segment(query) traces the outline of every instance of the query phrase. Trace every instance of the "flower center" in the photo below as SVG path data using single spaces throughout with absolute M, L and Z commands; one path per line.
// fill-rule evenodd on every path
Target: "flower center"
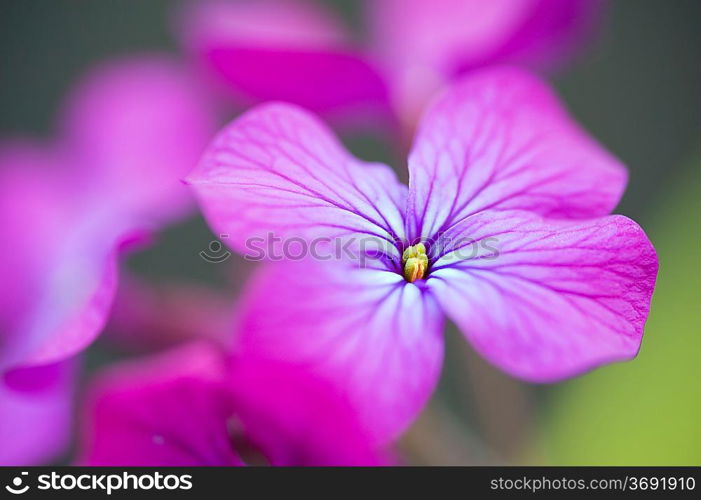
M 423 278 L 428 267 L 428 258 L 426 254 L 426 249 L 423 243 L 419 243 L 409 247 L 403 252 L 402 259 L 403 273 L 406 280 L 411 283 L 419 279 Z

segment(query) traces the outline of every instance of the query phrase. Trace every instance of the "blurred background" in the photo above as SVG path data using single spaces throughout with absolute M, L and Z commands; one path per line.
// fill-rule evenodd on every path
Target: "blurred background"
M 646 229 L 660 256 L 660 275 L 640 355 L 634 361 L 605 367 L 567 382 L 551 386 L 535 386 L 516 381 L 488 366 L 470 349 L 453 326 L 448 329 L 447 358 L 439 388 L 423 414 L 399 445 L 405 462 L 419 464 L 701 464 L 701 310 L 697 283 L 701 282 L 698 250 L 701 246 L 701 71 L 698 57 L 701 46 L 701 1 L 620 0 L 611 2 L 599 34 L 577 60 L 551 78 L 577 120 L 630 168 L 630 184 L 617 212 L 633 218 Z M 0 136 L 49 136 L 61 100 L 77 77 L 93 64 L 107 57 L 145 51 L 178 51 L 171 22 L 175 3 L 169 0 L 75 1 L 36 0 L 28 1 L 1 0 L 0 5 Z M 198 255 L 214 238 L 200 217 L 166 231 L 155 246 L 130 258 L 128 264 L 136 276 L 161 284 L 196 284 L 204 294 L 220 292 L 232 300 L 248 268 L 234 258 L 226 268 L 203 261 Z M 132 352 L 106 335 L 89 352 L 86 373 Z M 388 160 L 388 154 L 379 141 L 361 137 L 346 138 L 352 150 L 366 158 Z M 354 1 L 331 2 L 357 26 L 360 6 Z

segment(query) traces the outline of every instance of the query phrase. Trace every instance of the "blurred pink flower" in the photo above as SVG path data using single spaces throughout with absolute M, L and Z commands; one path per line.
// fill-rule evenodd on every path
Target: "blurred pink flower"
M 50 144 L 8 143 L 0 149 L 1 196 L 0 231 L 4 244 L 1 252 L 0 321 L 3 331 L 0 372 L 14 367 L 52 363 L 74 354 L 89 344 L 104 324 L 116 285 L 116 259 L 121 248 L 144 238 L 150 232 L 184 213 L 191 203 L 190 195 L 179 180 L 197 160 L 213 126 L 205 103 L 175 63 L 158 57 L 110 63 L 95 70 L 74 91 L 62 116 L 58 138 Z
M 239 1 L 211 0 L 192 4 L 181 14 L 181 31 L 185 46 L 209 73 L 240 102 L 280 100 L 297 104 L 324 115 L 326 119 L 363 120 L 366 125 L 370 116 L 383 118 L 386 124 L 394 124 L 396 114 L 407 128 L 412 128 L 427 99 L 443 84 L 467 70 L 488 64 L 510 62 L 541 68 L 554 65 L 567 57 L 585 40 L 600 13 L 602 0 L 368 0 L 364 2 L 368 43 L 359 43 L 340 19 L 318 2 L 311 0 L 291 0 Z
M 20 367 L 26 372 L 36 367 L 38 379 L 52 374 L 40 367 L 62 361 L 85 348 L 103 328 L 115 292 L 118 254 L 127 246 L 145 240 L 146 236 L 166 223 L 186 213 L 192 202 L 180 179 L 195 163 L 213 128 L 213 120 L 200 92 L 175 62 L 157 56 L 111 62 L 95 69 L 73 91 L 59 121 L 58 136 L 47 144 L 30 141 L 6 141 L 0 148 L 0 276 L 0 376 L 9 387 L 13 378 L 4 374 Z M 33 401 L 2 389 L 2 406 L 13 401 Z M 19 435 L 27 427 L 12 427 L 22 439 Z M 47 403 L 48 420 L 53 410 Z M 42 400 L 36 399 L 40 412 Z
M 619 201 L 627 179 L 626 168 L 575 125 L 546 85 L 529 74 L 509 67 L 477 71 L 445 90 L 425 113 L 408 160 L 409 187 L 399 183 L 389 166 L 354 159 L 319 120 L 298 107 L 284 104 L 261 105 L 231 123 L 214 139 L 196 170 L 188 178 L 214 231 L 232 235 L 226 240 L 236 252 L 248 253 L 252 239 L 304 242 L 307 246 L 350 244 L 357 260 L 321 256 L 287 260 L 263 267 L 244 296 L 240 312 L 240 349 L 247 356 L 298 362 L 345 389 L 364 422 L 380 441 L 396 435 L 412 420 L 433 390 L 442 365 L 444 316 L 453 320 L 476 349 L 492 363 L 514 376 L 537 382 L 557 381 L 609 362 L 634 358 L 639 348 L 657 273 L 657 254 L 640 226 L 623 216 L 607 216 Z
M 387 460 L 372 444 L 337 388 L 315 379 L 299 367 L 281 363 L 249 361 L 244 358 L 226 359 L 215 349 L 204 343 L 197 342 L 142 361 L 124 363 L 103 374 L 92 388 L 84 416 L 81 463 L 90 465 L 139 466 L 236 465 L 378 465 Z

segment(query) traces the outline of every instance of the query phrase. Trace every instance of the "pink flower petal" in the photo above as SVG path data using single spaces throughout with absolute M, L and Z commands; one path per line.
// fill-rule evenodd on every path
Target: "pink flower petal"
M 233 45 L 259 46 L 270 48 L 280 48 L 313 49 L 321 47 L 333 48 L 347 45 L 350 41 L 351 36 L 342 20 L 320 2 L 303 0 L 236 0 L 232 1 L 212 0 L 199 0 L 186 4 L 179 19 L 184 40 L 191 49 L 205 49 L 212 46 Z
M 467 218 L 445 235 L 448 245 L 437 253 L 445 255 L 433 263 L 427 286 L 436 295 L 444 310 L 460 327 L 473 346 L 492 363 L 514 376 L 537 382 L 554 381 L 577 374 L 607 362 L 631 359 L 637 354 L 648 314 L 658 266 L 655 250 L 640 227 L 623 216 L 612 216 L 586 221 L 546 220 L 535 214 L 519 211 L 486 211 Z
M 144 57 L 111 61 L 92 70 L 75 88 L 65 107 L 62 119 L 64 146 L 75 157 L 71 160 L 78 165 L 74 180 L 81 183 L 86 191 L 83 197 L 95 196 L 94 202 L 118 211 L 139 212 L 141 222 L 179 216 L 191 201 L 188 191 L 180 180 L 193 168 L 214 131 L 213 117 L 205 94 L 176 62 L 161 56 Z
M 22 359 L 16 362 L 24 366 L 52 363 L 68 357 L 87 347 L 104 327 L 116 291 L 120 237 L 91 230 L 79 231 L 69 236 L 65 246 L 53 247 L 57 255 L 47 255 L 46 265 L 42 267 L 45 273 L 38 284 L 37 294 L 33 297 L 32 304 L 19 328 L 23 340 Z M 91 239 L 103 237 L 104 241 Z
M 278 466 L 382 465 L 389 462 L 379 453 L 370 437 L 360 425 L 353 407 L 345 400 L 343 389 L 313 376 L 309 371 L 295 364 L 265 361 L 254 358 L 241 357 L 234 360 L 230 377 L 236 410 L 236 416 L 241 431 L 245 431 L 247 441 L 264 452 L 271 465 Z
M 227 421 L 232 411 L 230 398 L 221 382 L 225 373 L 225 363 L 216 352 L 196 343 L 145 361 L 121 365 L 102 377 L 93 387 L 83 426 L 85 430 L 81 463 L 91 465 L 134 466 L 242 465 L 229 441 Z
M 12 375 L 12 384 L 0 381 L 0 460 L 0 465 L 7 466 L 34 465 L 42 465 L 55 458 L 67 445 L 71 427 L 74 368 L 72 360 L 60 364 L 15 371 Z
M 0 340 L 6 349 L 10 334 L 18 325 L 24 312 L 30 306 L 32 297 L 36 290 L 35 283 L 39 276 L 39 265 L 46 254 L 45 242 L 54 243 L 60 236 L 60 228 L 65 224 L 70 210 L 68 201 L 60 194 L 63 189 L 61 178 L 55 174 L 55 157 L 42 146 L 30 143 L 6 143 L 0 146 L 0 240 L 5 242 L 0 248 L 0 275 L 4 278 L 0 282 Z
M 19 366 L 52 363 L 71 355 L 88 345 L 103 327 L 115 292 L 117 276 L 117 260 L 122 247 L 180 213 L 189 203 L 190 195 L 179 179 L 195 164 L 210 132 L 209 115 L 195 88 L 172 62 L 155 57 L 110 63 L 93 72 L 76 90 L 66 109 L 62 141 L 52 147 L 9 144 L 1 149 L 0 174 L 3 178 L 0 200 L 0 231 L 3 241 L 13 242 L 2 250 L 0 268 L 7 278 L 0 287 L 0 321 L 3 327 L 4 347 L 0 361 L 0 371 Z
M 93 465 L 245 465 L 243 459 L 261 459 L 272 465 L 373 465 L 387 463 L 359 425 L 353 412 L 333 387 L 315 378 L 308 372 L 287 364 L 240 357 L 228 363 L 211 345 L 193 343 L 142 361 L 115 366 L 95 384 L 87 410 L 82 462 Z
M 403 237 L 403 215 L 406 187 L 400 184 L 389 167 L 360 161 L 351 156 L 324 125 L 315 118 L 297 107 L 283 104 L 267 104 L 253 109 L 234 121 L 221 132 L 207 150 L 200 164 L 187 179 L 194 188 L 207 219 L 216 233 L 222 234 L 234 249 L 248 255 L 254 255 L 251 243 L 267 249 L 272 236 L 282 239 L 298 238 L 309 244 L 315 238 L 366 237 L 381 245 L 388 245 L 387 252 L 396 254 L 395 242 Z
M 62 163 L 52 164 L 61 157 L 35 146 L 37 145 L 6 145 L 0 152 L 0 233 L 3 241 L 12 242 L 0 249 L 0 269 L 4 278 L 0 286 L 0 322 L 2 326 L 3 349 L 0 358 L 0 372 L 14 367 L 52 363 L 70 356 L 89 344 L 103 327 L 116 289 L 117 260 L 121 244 L 138 233 L 135 228 L 112 211 L 99 206 L 87 210 L 71 183 L 72 177 L 61 177 Z
M 366 0 L 368 24 L 373 40 L 373 47 L 386 69 L 390 81 L 395 103 L 405 119 L 415 119 L 426 102 L 435 91 L 463 71 L 490 64 L 509 62 L 528 64 L 534 66 L 550 66 L 567 56 L 584 40 L 601 8 L 601 1 L 593 0 Z
M 442 73 L 450 73 L 455 67 L 457 62 L 469 59 L 482 58 L 483 54 L 491 52 L 512 34 L 527 17 L 538 0 L 494 0 L 487 2 L 479 0 L 370 0 L 366 2 L 369 27 L 374 38 L 374 45 L 390 66 L 403 67 L 413 64 L 429 66 Z
M 398 111 L 408 118 L 415 118 L 433 93 L 452 77 L 456 68 L 466 60 L 482 59 L 484 54 L 491 53 L 516 30 L 527 16 L 534 0 L 405 0 L 366 0 L 368 24 L 373 40 L 372 46 L 386 69 Z
M 569 118 L 547 86 L 529 74 L 510 68 L 498 68 L 476 72 L 455 85 L 434 102 L 421 123 L 409 161 L 411 230 L 425 238 L 438 234 L 471 214 L 490 209 L 524 209 L 547 216 L 576 219 L 600 216 L 609 213 L 618 202 L 626 183 L 627 173 L 621 163 L 604 150 Z
M 459 72 L 474 68 L 477 65 L 499 62 L 526 64 L 531 67 L 549 69 L 559 66 L 570 56 L 574 55 L 592 36 L 604 10 L 605 0 L 538 0 L 530 3 L 528 15 L 523 17 L 519 27 L 511 32 L 509 37 L 491 51 L 483 54 L 481 59 L 464 59 L 459 66 Z
M 185 44 L 207 71 L 215 76 L 240 103 L 279 100 L 294 103 L 333 118 L 358 120 L 373 115 L 389 119 L 387 90 L 383 80 L 376 70 L 351 43 L 350 36 L 340 20 L 317 3 L 298 0 L 292 1 L 269 0 L 261 2 L 231 2 L 211 1 L 191 5 L 182 15 Z
M 0 197 L 0 233 L 3 241 L 11 242 L 0 249 L 0 269 L 4 278 L 0 287 L 0 315 L 3 349 L 0 359 L 0 372 L 17 366 L 50 363 L 66 358 L 89 343 L 103 325 L 115 288 L 117 247 L 122 239 L 131 235 L 130 231 L 120 232 L 119 222 L 106 217 L 97 209 L 85 217 L 75 217 L 82 206 L 75 200 L 70 182 L 61 177 L 53 163 L 57 157 L 34 145 L 6 145 L 0 152 L 0 175 L 2 179 Z
M 443 353 L 442 316 L 434 300 L 417 286 L 408 283 L 398 274 L 384 270 L 363 269 L 338 261 L 325 263 L 309 260 L 283 262 L 265 265 L 259 272 L 246 292 L 240 313 L 240 350 L 244 357 L 280 360 L 298 365 L 339 388 L 344 393 L 365 429 L 381 444 L 397 436 L 416 416 L 431 393 L 439 376 Z

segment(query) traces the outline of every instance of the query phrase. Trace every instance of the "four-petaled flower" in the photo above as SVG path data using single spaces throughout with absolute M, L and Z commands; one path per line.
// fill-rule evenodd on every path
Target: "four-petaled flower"
M 279 238 L 376 239 L 382 254 L 363 265 L 350 260 L 289 260 L 263 266 L 249 287 L 241 307 L 240 350 L 248 356 L 299 363 L 339 385 L 379 441 L 393 437 L 411 421 L 431 393 L 442 365 L 444 316 L 451 318 L 481 355 L 510 374 L 534 382 L 556 381 L 608 362 L 633 358 L 638 352 L 657 274 L 657 254 L 639 225 L 623 216 L 607 216 L 620 199 L 627 179 L 625 168 L 574 124 L 545 85 L 527 73 L 509 67 L 477 71 L 439 96 L 422 118 L 408 162 L 409 186 L 402 185 L 387 166 L 353 158 L 317 119 L 293 105 L 269 104 L 253 109 L 226 127 L 211 144 L 198 167 L 188 178 L 214 231 L 232 235 L 227 242 L 237 251 L 245 253 L 247 240 L 273 233 Z

